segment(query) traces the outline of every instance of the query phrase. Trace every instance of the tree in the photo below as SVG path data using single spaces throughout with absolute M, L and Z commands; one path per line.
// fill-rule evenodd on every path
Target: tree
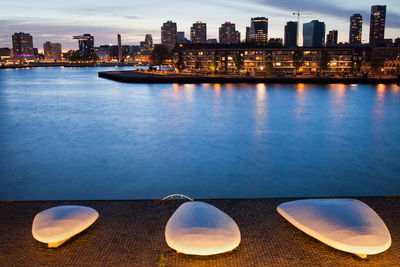
M 382 62 L 377 58 L 373 58 L 371 62 L 371 69 L 373 73 L 378 73 L 380 69 L 382 66 Z
M 320 68 L 322 72 L 323 72 L 329 69 L 330 56 L 329 55 L 327 51 L 322 51 L 321 57 L 319 63 Z
M 303 59 L 304 55 L 303 51 L 297 50 L 296 49 L 292 55 L 293 65 L 295 69 L 295 73 L 297 74 L 298 70 L 302 65 L 303 63 Z
M 194 68 L 197 70 L 201 69 L 201 62 L 199 58 L 195 58 L 195 64 Z
M 184 61 L 182 55 L 182 54 L 179 50 L 178 54 L 178 58 L 176 62 L 175 63 L 176 70 L 177 68 L 180 73 L 184 68 L 185 70 L 185 66 Z
M 156 45 L 153 50 L 150 58 L 153 64 L 158 65 L 159 67 L 160 70 L 161 68 L 161 67 L 165 61 L 166 60 L 170 57 L 170 54 L 168 48 L 164 45 Z
M 358 60 L 353 60 L 352 63 L 351 67 L 352 71 L 352 72 L 356 72 L 360 71 L 361 67 L 361 62 Z
M 271 74 L 275 72 L 275 70 L 273 64 L 271 60 L 271 56 L 267 56 L 266 61 L 265 67 L 265 71 L 267 74 Z
M 244 58 L 242 53 L 240 52 L 239 52 L 235 54 L 234 61 L 235 66 L 237 71 L 240 72 L 240 71 L 243 67 L 244 63 Z
M 210 63 L 209 64 L 209 68 L 212 72 L 213 74 L 215 70 L 216 71 L 218 67 L 218 62 L 216 58 L 214 57 Z

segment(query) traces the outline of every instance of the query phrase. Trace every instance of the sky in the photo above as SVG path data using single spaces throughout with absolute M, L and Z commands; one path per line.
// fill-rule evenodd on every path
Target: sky
M 364 20 L 363 29 L 363 42 L 368 42 L 369 34 L 370 5 L 387 5 L 385 38 L 395 38 L 400 37 L 400 0 L 373 1 L 367 0 L 250 0 L 243 1 L 221 0 L 172 0 L 166 1 L 144 0 L 70 0 L 66 1 L 44 0 L 1 0 L 0 17 L 0 47 L 12 47 L 11 37 L 14 32 L 23 32 L 30 33 L 33 37 L 34 46 L 42 50 L 44 41 L 60 42 L 64 51 L 71 49 L 78 49 L 78 42 L 72 39 L 73 35 L 89 33 L 95 37 L 95 46 L 117 43 L 117 33 L 122 34 L 122 43 L 128 45 L 138 44 L 144 40 L 145 34 L 151 33 L 156 44 L 160 42 L 160 28 L 165 21 L 171 20 L 177 23 L 178 31 L 184 31 L 186 38 L 190 39 L 190 26 L 197 21 L 207 22 L 207 38 L 218 38 L 218 29 L 224 22 L 229 21 L 236 24 L 236 28 L 241 32 L 241 38 L 245 39 L 245 27 L 249 26 L 251 17 L 263 16 L 269 18 L 269 38 L 283 38 L 286 21 L 297 21 L 297 16 L 291 14 L 299 9 L 304 14 L 300 16 L 300 25 L 315 19 L 325 22 L 327 32 L 334 29 L 338 30 L 339 42 L 348 42 L 349 26 L 349 17 L 356 12 L 362 14 Z

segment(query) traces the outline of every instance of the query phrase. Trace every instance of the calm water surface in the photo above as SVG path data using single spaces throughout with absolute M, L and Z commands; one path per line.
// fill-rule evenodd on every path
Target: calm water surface
M 217 84 L 191 85 L 172 85 L 124 84 L 98 78 L 96 73 L 107 68 L 36 68 L 26 69 L 0 70 L 0 200 L 79 199 L 127 199 L 160 198 L 172 193 L 182 193 L 195 198 L 228 198 L 326 196 L 400 195 L 400 88 L 396 85 L 266 85 L 221 85 Z

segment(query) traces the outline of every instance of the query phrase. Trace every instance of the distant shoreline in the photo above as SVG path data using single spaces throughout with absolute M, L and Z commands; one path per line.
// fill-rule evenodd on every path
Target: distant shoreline
M 24 68 L 45 67 L 117 67 L 136 67 L 138 66 L 134 64 L 116 63 L 84 63 L 64 62 L 61 62 L 57 63 L 35 63 L 19 65 L 20 64 L 10 65 L 6 65 L 0 66 L 0 69 L 11 69 Z
M 133 71 L 107 71 L 107 72 L 98 72 L 99 77 L 125 83 L 137 83 L 166 84 L 170 83 L 187 84 L 216 83 L 224 84 L 229 83 L 290 83 L 329 84 L 333 83 L 352 84 L 396 84 L 400 83 L 399 77 L 387 77 L 383 78 L 373 77 L 366 78 L 362 77 L 303 77 L 296 76 L 292 77 L 266 76 L 267 77 L 257 76 L 222 75 L 204 75 L 186 74 L 164 73 L 159 74 L 153 73 Z

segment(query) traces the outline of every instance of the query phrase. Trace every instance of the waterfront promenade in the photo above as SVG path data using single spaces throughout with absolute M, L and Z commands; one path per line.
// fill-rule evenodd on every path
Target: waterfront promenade
M 219 74 L 211 75 L 205 75 L 186 73 L 156 72 L 128 71 L 109 71 L 105 72 L 99 72 L 99 77 L 126 83 L 176 83 L 180 84 L 221 83 L 302 83 L 327 84 L 337 83 L 346 84 L 392 84 L 399 83 L 400 81 L 399 77 L 394 76 L 360 77 L 344 77 L 340 76 L 330 77 L 304 76 L 306 75 L 292 76 L 258 76 L 232 75 L 223 75 Z
M 290 224 L 276 212 L 276 206 L 283 202 L 294 199 L 239 199 L 205 200 L 230 215 L 237 223 L 241 231 L 242 241 L 238 248 L 231 252 L 214 256 L 191 256 L 177 253 L 166 245 L 164 234 L 165 226 L 170 216 L 182 202 L 181 200 L 167 201 L 153 200 L 101 201 L 60 201 L 0 202 L 0 266 L 200 266 L 396 266 L 400 261 L 400 197 L 359 197 L 363 201 L 376 211 L 386 223 L 392 238 L 392 246 L 383 253 L 369 256 L 364 260 L 354 255 L 336 250 L 308 236 Z M 88 229 L 70 240 L 57 249 L 50 249 L 33 238 L 31 232 L 32 222 L 35 214 L 45 209 L 62 204 L 86 205 L 95 209 L 100 213 L 99 219 Z

